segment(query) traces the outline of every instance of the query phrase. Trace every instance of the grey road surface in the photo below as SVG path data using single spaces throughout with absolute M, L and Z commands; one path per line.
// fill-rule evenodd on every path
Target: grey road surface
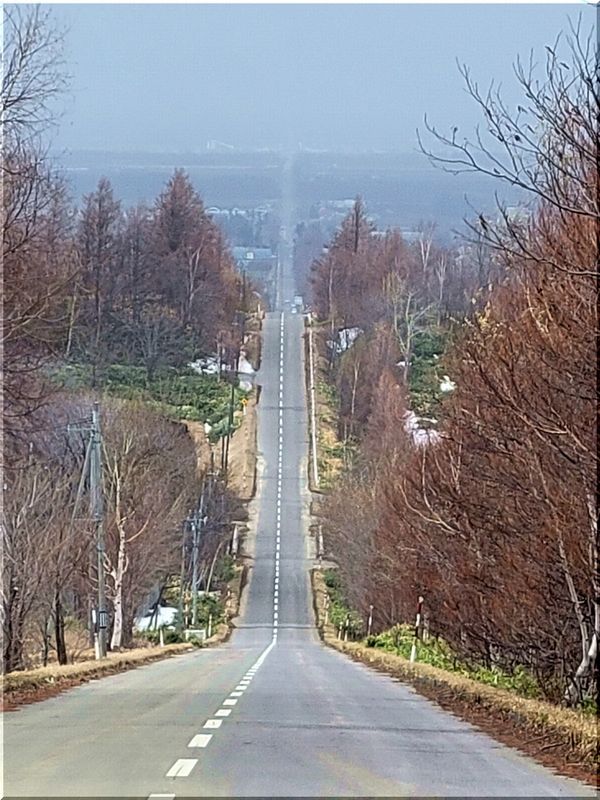
M 4 715 L 4 790 L 7 797 L 32 797 L 381 796 L 593 796 L 592 789 L 554 775 L 419 696 L 411 688 L 357 664 L 321 644 L 315 631 L 308 580 L 310 561 L 306 533 L 307 413 L 303 380 L 302 317 L 289 310 L 294 291 L 292 277 L 284 270 L 280 297 L 285 310 L 270 313 L 265 322 L 259 422 L 260 473 L 253 566 L 239 627 L 227 644 L 89 683 L 49 700 Z

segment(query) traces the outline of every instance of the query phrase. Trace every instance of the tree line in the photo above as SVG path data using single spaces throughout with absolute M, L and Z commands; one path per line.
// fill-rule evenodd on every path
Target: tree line
M 49 152 L 57 99 L 69 83 L 62 53 L 63 33 L 55 24 L 50 9 L 13 6 L 4 10 L 5 36 L 2 105 L 3 252 L 4 278 L 3 376 L 4 568 L 2 587 L 3 667 L 9 671 L 47 660 L 52 649 L 60 664 L 68 661 L 65 626 L 91 630 L 97 579 L 86 457 L 92 402 L 102 396 L 103 489 L 105 506 L 106 570 L 112 647 L 131 644 L 134 618 L 154 588 L 179 572 L 183 521 L 197 502 L 201 477 L 196 449 L 183 426 L 141 403 L 104 396 L 111 364 L 143 368 L 149 382 L 161 371 L 182 369 L 199 356 L 221 352 L 231 359 L 241 341 L 235 313 L 240 309 L 242 282 L 222 233 L 208 214 L 185 172 L 177 169 L 151 207 L 123 208 L 106 178 L 76 207 L 71 201 L 68 184 Z M 202 557 L 210 561 L 222 546 L 231 509 L 222 480 L 216 484 L 211 512 L 219 533 L 203 543 Z M 64 363 L 84 366 L 91 377 L 86 391 L 74 392 L 58 386 L 53 376 Z
M 338 563 L 348 600 L 366 618 L 374 606 L 374 631 L 413 620 L 420 595 L 431 634 L 442 637 L 461 660 L 507 671 L 528 670 L 544 697 L 574 705 L 596 697 L 600 624 L 596 490 L 597 469 L 596 396 L 599 210 L 598 203 L 598 62 L 592 39 L 575 25 L 564 43 L 547 49 L 544 73 L 540 78 L 534 65 L 515 64 L 523 99 L 514 113 L 497 92 L 482 93 L 468 69 L 462 69 L 468 90 L 482 110 L 485 126 L 473 142 L 428 126 L 430 144 L 422 149 L 438 164 L 451 171 L 480 170 L 521 188 L 526 199 L 518 211 L 499 206 L 497 217 L 469 220 L 462 246 L 443 250 L 425 235 L 409 244 L 394 232 L 376 236 L 359 200 L 328 248 L 313 266 L 314 303 L 319 320 L 323 372 L 337 388 L 341 437 L 356 437 L 356 454 L 324 502 L 323 523 L 329 547 Z M 428 432 L 416 439 L 406 419 L 416 400 L 418 357 L 431 334 L 444 333 L 432 379 L 449 376 L 451 390 L 436 396 Z M 362 331 L 349 348 L 334 347 L 342 327 Z

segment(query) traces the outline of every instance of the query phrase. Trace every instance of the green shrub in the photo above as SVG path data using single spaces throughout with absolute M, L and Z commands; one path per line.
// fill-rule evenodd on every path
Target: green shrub
M 201 375 L 188 368 L 179 369 L 165 368 L 159 371 L 149 381 L 145 367 L 119 364 L 112 364 L 105 368 L 100 377 L 102 387 L 107 394 L 121 399 L 146 402 L 156 410 L 174 419 L 207 422 L 211 427 L 209 437 L 213 443 L 227 433 L 229 428 L 231 385 L 212 375 Z M 73 390 L 91 387 L 92 379 L 91 366 L 84 364 L 67 364 L 53 369 L 52 376 L 55 383 Z M 234 391 L 234 411 L 241 411 L 241 401 L 249 394 L 237 386 Z M 240 414 L 234 416 L 233 430 L 239 426 Z
M 202 639 L 196 636 L 190 636 L 186 638 L 182 630 L 178 628 L 173 628 L 162 626 L 163 636 L 163 641 L 164 645 L 183 643 L 187 643 L 197 647 L 202 647 L 203 643 Z M 160 644 L 160 634 L 161 628 L 144 632 L 143 637 L 154 645 Z
M 163 626 L 162 628 L 164 644 L 173 644 L 185 642 L 185 638 L 182 632 L 178 630 Z M 153 644 L 160 644 L 160 634 L 161 628 L 158 629 L 145 631 L 143 635 L 147 640 Z
M 417 334 L 415 338 L 409 376 L 410 405 L 418 416 L 435 414 L 442 396 L 439 388 L 443 370 L 440 366 L 439 360 L 446 346 L 448 334 L 433 324 L 431 327 Z
M 234 578 L 235 574 L 235 560 L 232 555 L 226 554 L 216 564 L 215 574 L 214 578 L 217 584 L 226 584 Z
M 326 569 L 323 573 L 324 583 L 328 589 L 341 589 L 341 580 L 340 575 L 338 570 L 332 569 Z
M 329 619 L 332 625 L 337 628 L 341 625 L 345 628 L 347 622 L 347 628 L 350 635 L 354 638 L 358 637 L 364 633 L 364 620 L 354 610 L 350 609 L 344 595 L 342 587 L 341 577 L 338 571 L 334 569 L 328 569 L 323 572 L 324 581 L 329 597 Z
M 485 684 L 491 685 L 510 690 L 523 697 L 539 699 L 542 695 L 539 684 L 531 673 L 520 665 L 509 673 L 498 668 L 489 668 L 479 665 L 470 665 L 460 660 L 443 639 L 439 637 L 432 637 L 424 641 L 418 641 L 416 647 L 418 662 L 461 674 Z M 367 646 L 377 648 L 409 658 L 414 641 L 414 627 L 409 624 L 401 624 L 377 635 L 370 636 L 366 641 Z

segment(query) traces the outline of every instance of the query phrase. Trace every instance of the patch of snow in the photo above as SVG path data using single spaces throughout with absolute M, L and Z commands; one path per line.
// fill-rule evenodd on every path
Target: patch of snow
M 189 364 L 189 367 L 199 374 L 219 375 L 219 361 L 217 357 L 213 356 L 209 356 L 197 360 Z
M 334 349 L 338 355 L 347 351 L 354 343 L 363 330 L 358 327 L 352 327 L 339 330 L 335 342 L 328 340 L 327 344 L 330 349 Z
M 429 445 L 439 437 L 436 431 L 434 431 L 427 429 L 419 428 L 412 433 L 412 440 L 414 445 L 418 447 L 423 447 Z
M 456 383 L 451 380 L 447 375 L 444 375 L 442 380 L 440 383 L 440 391 L 445 392 L 450 392 L 456 390 Z
M 207 356 L 190 363 L 189 367 L 199 374 L 204 375 L 219 375 L 219 365 L 222 372 L 231 372 L 231 367 L 226 363 L 219 364 L 219 359 L 215 356 Z M 241 348 L 238 367 L 239 385 L 241 389 L 248 391 L 252 391 L 255 371 L 247 357 L 245 351 Z
M 152 628 L 159 628 L 163 626 L 168 626 L 173 624 L 177 613 L 177 608 L 165 606 L 166 607 L 159 607 L 157 613 L 153 618 L 152 611 L 148 612 L 144 617 L 138 618 L 134 621 L 134 628 L 139 631 L 145 631 L 150 629 L 150 625 L 152 621 Z
M 405 430 L 410 433 L 418 429 L 419 428 L 419 424 L 417 415 L 412 411 L 406 411 L 405 416 Z
M 423 428 L 420 424 L 421 420 L 431 422 L 438 422 L 428 418 L 420 418 L 412 411 L 405 412 L 405 420 L 404 429 L 410 436 L 412 443 L 417 447 L 421 447 L 429 445 L 439 441 L 440 437 L 439 433 L 432 429 Z
M 241 373 L 249 375 L 254 375 L 255 371 L 251 364 L 246 357 L 245 352 L 242 350 L 240 354 L 238 369 L 238 373 Z

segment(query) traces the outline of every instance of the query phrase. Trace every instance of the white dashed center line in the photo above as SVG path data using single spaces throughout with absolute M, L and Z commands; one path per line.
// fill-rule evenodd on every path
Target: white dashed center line
M 278 461 L 276 511 L 276 540 L 274 572 L 272 641 L 248 670 L 228 698 L 224 699 L 222 705 L 215 713 L 213 718 L 207 719 L 203 726 L 204 729 L 217 729 L 221 727 L 223 720 L 231 715 L 232 709 L 249 686 L 253 677 L 277 642 L 279 595 L 279 584 L 281 537 L 283 446 L 284 354 L 284 316 L 282 312 L 280 322 L 279 396 Z M 180 758 L 176 760 L 166 774 L 167 778 L 189 777 L 199 759 Z M 207 748 L 214 734 L 195 734 L 188 744 L 188 748 Z M 154 793 L 149 795 L 149 799 L 175 800 L 175 794 Z
M 197 759 L 178 759 L 169 770 L 166 774 L 166 777 L 188 777 L 191 773 L 198 761 Z
M 191 740 L 188 745 L 189 748 L 194 748 L 196 747 L 203 748 L 207 747 L 208 744 L 212 738 L 212 734 L 196 734 Z
M 285 334 L 285 316 L 281 312 L 280 323 L 280 343 L 279 366 L 279 415 L 278 438 L 278 464 L 276 510 L 276 538 L 275 561 L 275 575 L 273 597 L 274 602 L 273 609 L 273 643 L 277 642 L 278 620 L 278 592 L 281 545 L 281 523 L 282 501 L 282 479 L 283 457 L 283 428 L 284 374 Z

